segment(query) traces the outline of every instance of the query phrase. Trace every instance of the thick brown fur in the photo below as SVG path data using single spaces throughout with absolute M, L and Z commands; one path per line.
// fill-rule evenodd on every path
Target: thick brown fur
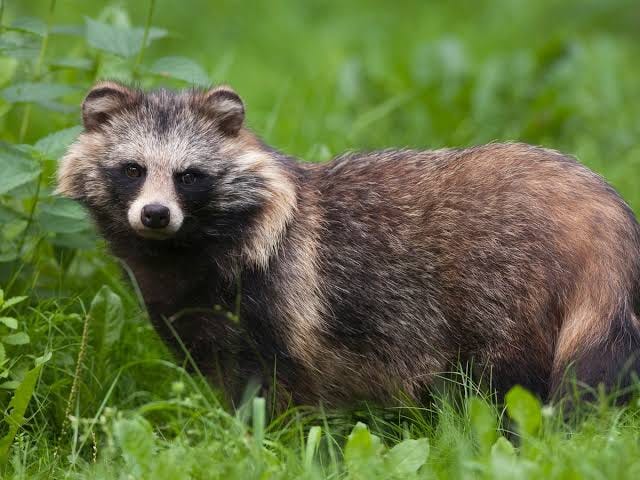
M 180 351 L 166 323 L 170 321 L 200 368 L 236 397 L 250 378 L 259 378 L 267 385 L 274 376 L 282 398 L 291 397 L 294 402 L 339 405 L 363 399 L 388 404 L 401 393 L 418 401 L 438 374 L 453 370 L 457 361 L 469 361 L 492 376 L 493 385 L 500 393 L 519 383 L 545 397 L 562 393 L 568 366 L 585 385 L 627 383 L 640 366 L 640 228 L 630 208 L 605 181 L 572 158 L 552 150 L 514 143 L 432 151 L 392 150 L 344 155 L 324 165 L 300 163 L 266 146 L 243 125 L 244 105 L 230 88 L 176 93 L 164 90 L 146 93 L 111 82 L 96 85 L 83 106 L 85 130 L 63 160 L 59 174 L 59 192 L 85 203 L 115 253 L 133 270 L 152 320 L 164 340 Z M 176 234 L 161 240 L 138 237 L 126 217 L 135 199 L 149 190 L 158 198 L 170 197 L 185 218 Z M 207 184 L 199 193 L 181 192 L 174 176 L 196 164 Z M 122 177 L 119 167 L 133 160 L 148 172 L 137 190 Z M 239 322 L 230 322 L 224 314 L 239 306 Z

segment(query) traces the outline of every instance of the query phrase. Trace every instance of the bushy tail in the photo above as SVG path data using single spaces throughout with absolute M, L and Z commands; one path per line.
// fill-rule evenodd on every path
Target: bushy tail
M 634 392 L 640 393 L 640 333 L 640 280 L 636 284 L 633 297 L 621 301 L 607 322 L 600 319 L 601 333 L 585 342 L 573 342 L 572 355 L 564 355 L 564 361 L 558 362 L 554 367 L 552 382 L 552 395 L 555 400 L 568 396 L 575 398 L 576 394 L 582 399 L 594 399 L 601 384 L 605 386 L 606 392 L 615 397 L 617 401 L 626 401 Z M 556 350 L 561 350 L 564 346 L 558 345 Z

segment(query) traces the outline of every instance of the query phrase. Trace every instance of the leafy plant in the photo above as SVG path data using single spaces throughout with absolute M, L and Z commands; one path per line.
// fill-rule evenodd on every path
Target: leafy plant
M 542 406 L 540 402 L 536 397 L 521 386 L 514 386 L 507 394 L 505 399 L 507 411 L 509 415 L 517 424 L 522 435 L 533 435 L 539 431 L 542 421 Z
M 0 320 L 0 351 L 0 379 L 4 379 L 0 385 L 0 389 L 5 389 L 12 390 L 18 387 L 20 383 L 16 379 L 6 380 L 11 377 L 11 364 L 6 352 L 6 346 L 24 345 L 30 342 L 29 335 L 23 331 L 18 331 L 19 323 L 15 317 L 11 316 L 5 316 L 11 308 L 27 299 L 27 296 L 18 296 L 4 299 L 4 291 L 0 288 Z
M 9 449 L 20 426 L 24 423 L 25 419 L 24 415 L 35 388 L 36 383 L 42 367 L 42 363 L 40 363 L 31 370 L 27 372 L 23 379 L 17 387 L 8 408 L 10 414 L 4 419 L 8 426 L 8 431 L 4 437 L 0 439 L 0 467 L 2 467 L 7 459 Z
M 366 425 L 358 422 L 349 436 L 345 446 L 345 461 L 350 478 L 357 479 L 367 479 L 373 477 L 405 479 L 415 478 L 418 471 L 426 462 L 429 454 L 429 442 L 427 438 L 416 439 L 407 439 L 397 444 L 392 448 L 387 450 L 378 437 L 370 432 Z
M 171 56 L 158 58 L 149 67 L 142 63 L 145 49 L 154 42 L 167 36 L 168 31 L 150 25 L 155 2 L 151 1 L 145 27 L 132 27 L 124 9 L 107 7 L 98 18 L 85 18 L 84 24 L 60 26 L 53 25 L 51 18 L 56 6 L 52 0 L 48 19 L 44 21 L 33 17 L 20 17 L 8 26 L 2 54 L 8 60 L 21 61 L 24 68 L 17 68 L 17 63 L 9 63 L 11 69 L 0 80 L 0 97 L 4 102 L 4 115 L 10 115 L 13 110 L 22 111 L 18 139 L 21 143 L 28 135 L 33 108 L 48 111 L 47 115 L 62 115 L 67 124 L 75 122 L 77 107 L 79 97 L 97 77 L 116 76 L 125 81 L 140 80 L 149 81 L 156 76 L 202 85 L 210 83 L 206 71 L 196 62 L 185 57 Z M 7 219 L 0 228 L 0 262 L 12 262 L 14 266 L 9 277 L 0 270 L 0 280 L 11 284 L 17 281 L 16 272 L 26 272 L 24 264 L 35 259 L 35 249 L 43 249 L 48 244 L 63 260 L 61 249 L 93 248 L 95 239 L 84 211 L 75 203 L 55 196 L 49 186 L 57 161 L 81 130 L 79 126 L 70 126 L 48 134 L 31 144 L 0 143 L 0 169 L 5 173 L 0 178 L 0 219 Z M 78 40 L 81 53 L 77 57 L 48 59 L 50 41 L 64 35 L 72 35 Z M 71 71 L 74 82 L 67 82 Z M 60 266 L 63 270 L 69 262 L 63 262 Z M 25 48 L 39 44 L 39 48 Z

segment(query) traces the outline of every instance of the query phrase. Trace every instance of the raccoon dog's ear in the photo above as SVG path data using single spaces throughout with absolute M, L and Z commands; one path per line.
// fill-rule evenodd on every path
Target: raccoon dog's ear
M 104 81 L 96 84 L 89 92 L 85 98 L 82 105 L 82 117 L 84 126 L 87 131 L 95 130 L 107 121 L 111 115 L 120 110 L 133 101 L 135 96 L 135 91 L 118 83 L 109 81 Z
M 225 133 L 231 135 L 236 135 L 242 126 L 244 121 L 245 111 L 243 102 L 237 93 L 227 86 L 220 86 L 205 92 L 203 106 L 206 113 L 217 122 L 218 127 Z

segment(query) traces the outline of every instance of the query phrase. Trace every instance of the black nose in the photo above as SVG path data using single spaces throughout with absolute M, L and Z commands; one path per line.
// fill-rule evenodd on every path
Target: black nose
M 165 206 L 158 204 L 150 204 L 143 207 L 141 214 L 141 220 L 144 226 L 154 229 L 158 229 L 166 227 L 169 223 L 170 219 L 170 210 Z

